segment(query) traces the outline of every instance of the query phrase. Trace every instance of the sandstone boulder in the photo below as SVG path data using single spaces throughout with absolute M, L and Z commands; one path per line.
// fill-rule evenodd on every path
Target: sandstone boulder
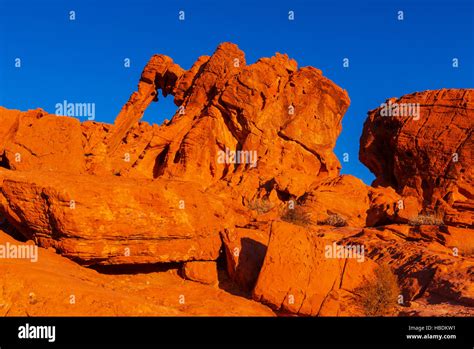
M 372 277 L 376 264 L 368 258 L 359 259 L 341 258 L 336 255 L 331 256 L 325 253 L 334 246 L 335 241 L 325 238 L 318 237 L 316 233 L 295 225 L 283 222 L 273 222 L 268 249 L 253 294 L 254 299 L 269 305 L 275 310 L 302 315 L 321 316 L 354 315 L 355 308 L 354 304 L 355 300 L 350 293 L 368 279 Z
M 268 229 L 235 228 L 227 231 L 222 234 L 223 241 L 225 249 L 227 270 L 231 279 L 245 291 L 251 291 L 254 287 L 260 272 L 266 253 L 269 237 L 269 233 Z
M 391 265 L 398 277 L 404 299 L 404 305 L 409 305 L 411 301 L 416 301 L 421 299 L 430 300 L 434 303 L 449 303 L 471 307 L 474 300 L 474 261 L 472 251 L 468 249 L 473 243 L 473 238 L 470 233 L 463 236 L 463 249 L 454 239 L 448 228 L 435 226 L 425 227 L 412 227 L 404 225 L 390 225 L 376 229 L 366 228 L 358 234 L 341 239 L 341 243 L 362 244 L 366 246 L 367 256 L 377 262 Z
M 217 265 L 215 261 L 193 261 L 189 262 L 185 262 L 181 270 L 182 276 L 186 279 L 198 282 L 209 285 L 217 285 L 219 281 L 218 278 Z
M 230 294 L 218 288 L 182 279 L 176 270 L 171 269 L 167 272 L 155 272 L 128 274 L 105 274 L 80 266 L 72 261 L 44 248 L 38 248 L 38 257 L 36 263 L 26 259 L 10 259 L 0 258 L 0 316 L 36 317 L 41 316 L 275 316 L 270 308 L 256 302 Z M 26 244 L 13 239 L 0 231 L 0 245 L 26 246 Z
M 374 185 L 390 186 L 396 189 L 399 194 L 418 197 L 429 214 L 437 214 L 444 217 L 446 224 L 473 227 L 474 217 L 474 178 L 472 165 L 474 144 L 473 132 L 474 124 L 474 89 L 443 89 L 413 93 L 397 99 L 393 98 L 386 101 L 385 105 L 369 112 L 368 118 L 365 123 L 360 143 L 359 159 L 377 176 Z
M 1 213 L 21 232 L 28 238 L 34 240 L 41 246 L 52 246 L 64 255 L 85 264 L 128 264 L 187 261 L 192 260 L 217 260 L 221 246 L 219 232 L 227 226 L 232 226 L 236 216 L 226 217 L 227 208 L 220 199 L 207 193 L 196 184 L 191 186 L 186 183 L 165 180 L 161 182 L 135 179 L 127 179 L 113 176 L 101 177 L 83 175 L 49 176 L 36 172 L 2 171 L 4 178 L 0 191 Z
M 357 227 L 374 226 L 397 222 L 402 223 L 406 223 L 412 218 L 416 217 L 420 209 L 418 201 L 415 197 L 410 196 L 404 197 L 397 194 L 392 188 L 375 188 L 367 186 L 358 178 L 348 175 L 343 175 L 326 179 L 317 183 L 299 200 L 301 205 L 311 214 L 311 218 L 315 223 L 322 224 L 331 224 L 330 216 L 338 216 L 342 222 L 349 226 Z
M 0 107 L 0 161 L 1 167 L 16 170 L 37 170 L 46 171 L 51 173 L 62 172 L 80 174 L 85 172 L 85 161 L 81 126 L 80 121 L 74 118 L 58 116 L 49 114 L 40 109 L 26 112 L 12 111 Z

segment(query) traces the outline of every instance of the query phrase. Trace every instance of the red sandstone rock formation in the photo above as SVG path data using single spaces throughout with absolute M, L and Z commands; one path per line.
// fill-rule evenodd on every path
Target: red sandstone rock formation
M 273 312 L 267 307 L 256 302 L 229 293 L 221 289 L 181 279 L 176 270 L 158 272 L 127 274 L 105 274 L 80 266 L 50 250 L 39 248 L 38 263 L 33 263 L 25 259 L 0 259 L 0 316 L 274 316 Z M 0 244 L 10 243 L 24 245 L 0 231 Z
M 195 281 L 205 284 L 212 285 L 218 285 L 219 282 L 218 275 L 217 265 L 215 261 L 192 261 L 184 263 L 184 264 L 181 272 L 184 278 Z
M 249 199 L 259 191 L 265 192 L 273 189 L 282 195 L 301 196 L 316 179 L 337 175 L 340 165 L 332 150 L 341 128 L 341 119 L 349 104 L 347 93 L 323 76 L 321 71 L 311 67 L 297 68 L 296 62 L 285 55 L 278 54 L 271 58 L 264 58 L 251 65 L 246 65 L 244 53 L 232 44 L 225 43 L 219 46 L 212 56 L 199 58 L 192 68 L 185 72 L 165 56 L 154 56 L 146 66 L 139 84 L 138 92 L 134 92 L 116 120 L 113 129 L 106 135 L 107 157 L 100 143 L 90 151 L 102 165 L 105 159 L 110 165 L 113 173 L 119 172 L 123 175 L 153 178 L 161 177 L 197 181 L 207 185 L 220 180 L 240 188 L 241 195 Z M 136 126 L 146 107 L 156 96 L 158 90 L 175 96 L 177 111 L 171 121 L 160 127 Z M 219 152 L 232 151 L 242 151 L 252 156 L 250 163 L 220 163 Z M 130 156 L 130 162 L 122 161 L 127 152 Z
M 373 185 L 391 186 L 403 195 L 410 195 L 418 197 L 428 211 L 443 217 L 446 224 L 473 227 L 474 217 L 474 185 L 473 158 L 474 140 L 473 136 L 474 122 L 474 89 L 448 89 L 442 90 L 421 92 L 387 100 L 386 104 L 392 106 L 391 113 L 383 113 L 389 109 L 380 107 L 370 112 L 361 138 L 360 159 L 378 177 Z M 406 107 L 416 107 L 412 112 Z
M 376 229 L 364 229 L 358 234 L 341 239 L 341 243 L 363 243 L 368 252 L 366 256 L 380 263 L 390 263 L 399 277 L 401 289 L 405 304 L 422 298 L 430 300 L 434 303 L 446 303 L 462 304 L 469 307 L 474 306 L 474 261 L 473 257 L 474 245 L 474 240 L 471 229 L 461 229 L 447 226 L 443 227 L 432 226 L 412 227 L 404 225 L 390 225 Z
M 317 222 L 323 222 L 328 219 L 331 215 L 339 215 L 350 226 L 361 227 L 382 225 L 391 222 L 407 223 L 409 219 L 417 216 L 420 209 L 416 198 L 411 196 L 398 196 L 392 188 L 370 187 L 366 185 L 360 180 L 352 176 L 346 175 L 336 177 L 332 177 L 317 183 L 311 187 L 307 194 L 302 197 L 300 204 L 313 214 L 312 218 Z
M 0 304 L 5 315 L 274 315 L 262 302 L 279 312 L 303 315 L 364 315 L 359 287 L 375 277 L 376 264 L 388 264 L 396 274 L 404 302 L 397 307 L 401 314 L 427 314 L 426 302 L 436 303 L 440 313 L 469 315 L 474 299 L 472 221 L 472 90 L 431 91 L 402 97 L 393 103 L 420 103 L 420 115 L 384 116 L 381 107 L 369 113 L 361 141 L 360 158 L 378 177 L 371 188 L 353 176 L 339 175 L 340 164 L 332 151 L 341 129 L 341 119 L 349 104 L 348 94 L 312 67 L 298 68 L 295 61 L 280 53 L 247 66 L 243 52 L 231 43 L 220 45 L 212 56 L 201 56 L 187 72 L 166 56 L 154 55 L 143 71 L 137 88 L 112 125 L 50 115 L 42 110 L 22 112 L 0 108 L 0 218 L 5 218 L 0 227 L 19 240 L 28 239 L 41 247 L 38 268 L 23 261 L 0 259 L 4 273 L 0 278 Z M 138 122 L 147 107 L 160 93 L 173 96 L 178 110 L 172 119 L 161 126 Z M 325 255 L 326 246 L 364 246 L 363 261 L 348 257 L 330 258 Z M 56 300 L 70 295 L 63 285 L 65 279 L 75 287 L 81 305 L 74 309 Z M 43 312 L 31 302 L 13 302 L 22 285 L 47 307 Z M 448 226 L 428 225 L 418 217 L 434 211 L 441 212 Z M 0 242 L 22 243 L 0 233 Z M 100 274 L 63 258 L 96 268 Z M 3 275 L 15 275 L 15 282 L 8 284 Z M 243 163 L 230 155 L 239 150 Z M 110 307 L 110 299 L 120 302 L 118 307 Z M 42 282 L 39 290 L 39 275 L 48 275 Z M 139 275 L 144 270 L 154 273 Z
M 85 159 L 83 147 L 81 124 L 77 119 L 68 117 L 60 117 L 49 114 L 40 109 L 26 112 L 21 112 L 0 107 L 1 120 L 0 125 L 0 150 L 2 167 L 14 170 L 29 170 L 33 169 L 48 172 L 63 172 L 81 174 L 85 172 Z
M 275 222 L 272 226 L 268 250 L 253 293 L 254 299 L 270 305 L 277 310 L 303 315 L 324 316 L 353 315 L 356 302 L 352 293 L 366 279 L 371 277 L 376 264 L 370 259 L 359 260 L 355 259 L 337 258 L 337 255 L 331 256 L 326 255 L 326 249 L 333 246 L 334 240 L 319 236 L 316 232 L 288 223 Z
M 227 269 L 228 274 L 237 285 L 245 291 L 250 292 L 254 287 L 258 278 L 264 259 L 266 255 L 269 238 L 269 230 L 266 226 L 263 230 L 255 227 L 253 228 L 235 228 L 222 234 L 225 250 Z
M 144 179 L 123 178 L 112 176 L 69 175 L 65 176 L 23 171 L 0 171 L 0 181 L 2 189 L 0 212 L 25 236 L 34 240 L 41 246 L 54 247 L 62 254 L 84 264 L 127 264 L 169 262 L 179 262 L 191 260 L 214 260 L 218 258 L 221 245 L 219 233 L 223 228 L 232 226 L 239 214 L 227 215 L 225 204 L 219 197 L 204 192 L 198 185 L 167 180 L 156 182 Z

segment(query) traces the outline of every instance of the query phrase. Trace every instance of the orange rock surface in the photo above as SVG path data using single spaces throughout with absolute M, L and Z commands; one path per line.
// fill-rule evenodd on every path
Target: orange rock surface
M 234 295 L 221 289 L 182 279 L 174 269 L 159 272 L 159 268 L 150 268 L 146 274 L 142 272 L 114 274 L 102 273 L 82 267 L 50 250 L 39 248 L 38 262 L 34 263 L 23 259 L 0 259 L 1 276 L 0 281 L 0 316 L 274 316 L 273 312 L 267 307 L 256 302 Z M 0 244 L 10 243 L 24 245 L 0 231 Z
M 473 158 L 474 140 L 473 136 L 474 122 L 474 89 L 445 89 L 440 90 L 420 92 L 404 96 L 398 99 L 391 98 L 385 103 L 392 105 L 391 111 L 399 110 L 396 115 L 384 116 L 387 108 L 381 107 L 371 111 L 366 121 L 361 139 L 360 158 L 376 176 L 375 185 L 390 186 L 403 195 L 417 196 L 427 209 L 442 216 L 447 224 L 474 228 L 474 185 Z M 408 107 L 412 107 L 414 111 L 410 113 Z
M 420 209 L 418 201 L 414 197 L 410 196 L 405 197 L 397 194 L 392 188 L 385 188 L 379 187 L 375 188 L 367 186 L 358 178 L 348 175 L 341 175 L 341 176 L 329 178 L 317 183 L 301 198 L 301 205 L 311 212 L 313 220 L 323 222 L 332 215 L 339 215 L 346 221 L 347 225 L 360 227 L 387 224 L 391 222 L 399 222 L 406 223 L 409 219 L 418 215 Z
M 263 230 L 259 229 L 237 228 L 223 232 L 222 238 L 225 250 L 228 275 L 245 291 L 251 291 L 255 285 L 266 254 L 269 238 L 269 232 L 267 228 Z
M 349 104 L 348 93 L 322 75 L 320 69 L 299 66 L 283 53 L 247 65 L 244 53 L 234 44 L 222 43 L 211 56 L 201 56 L 188 71 L 183 69 L 168 56 L 154 55 L 142 72 L 138 85 L 112 125 L 53 115 L 40 109 L 24 112 L 0 108 L 0 313 L 4 315 L 186 315 L 261 316 L 286 315 L 319 316 L 366 316 L 362 288 L 375 278 L 378 265 L 388 265 L 396 276 L 395 282 L 403 301 L 394 305 L 398 315 L 470 315 L 474 306 L 474 265 L 472 161 L 473 89 L 428 91 L 391 99 L 390 103 L 420 105 L 419 114 L 408 116 L 386 115 L 382 107 L 369 112 L 361 140 L 360 158 L 378 177 L 371 187 L 351 175 L 339 175 L 340 164 L 333 151 L 341 126 L 341 120 Z M 155 126 L 140 121 L 145 110 L 160 94 L 173 96 L 177 111 L 171 120 Z M 40 246 L 37 262 L 7 256 L 7 246 Z M 345 252 L 357 247 L 360 255 L 337 255 L 341 247 Z
M 112 129 L 103 135 L 104 141 L 90 146 L 91 167 L 99 173 L 106 170 L 126 176 L 153 178 L 161 177 L 194 181 L 207 185 L 220 181 L 238 188 L 241 196 L 249 200 L 259 193 L 275 190 L 279 195 L 301 196 L 316 179 L 337 175 L 340 165 L 332 150 L 340 132 L 342 117 L 349 104 L 347 93 L 322 75 L 320 70 L 310 67 L 298 68 L 296 62 L 285 55 L 278 54 L 271 58 L 263 58 L 251 65 L 246 65 L 244 54 L 236 45 L 225 43 L 220 45 L 212 56 L 199 58 L 192 68 L 185 72 L 165 56 L 154 56 L 144 69 L 137 92 L 134 92 L 118 116 Z M 177 110 L 171 121 L 161 126 L 136 125 L 144 110 L 156 96 L 157 90 L 173 95 Z M 218 155 L 237 151 L 244 152 L 241 158 L 229 159 L 226 155 L 221 162 Z M 127 163 L 124 159 L 125 153 L 131 158 Z M 309 131 L 314 137 L 305 137 Z
M 268 250 L 253 293 L 254 299 L 270 305 L 277 310 L 302 315 L 323 316 L 354 315 L 355 300 L 352 293 L 365 280 L 371 277 L 376 264 L 368 258 L 359 259 L 339 258 L 335 255 L 330 257 L 326 252 L 329 247 L 332 251 L 334 241 L 320 236 L 316 233 L 288 223 L 274 222 L 272 226 Z
M 426 299 L 434 303 L 448 303 L 459 304 L 469 307 L 474 306 L 474 264 L 473 251 L 474 238 L 471 230 L 466 229 L 462 232 L 464 241 L 455 240 L 461 232 L 455 228 L 434 226 L 412 227 L 401 225 L 388 225 L 377 229 L 369 228 L 363 229 L 359 234 L 344 238 L 340 242 L 347 243 L 363 243 L 367 250 L 367 256 L 375 261 L 391 264 L 399 278 L 404 303 L 408 303 L 414 300 Z
M 140 179 L 122 178 L 113 176 L 101 177 L 87 175 L 47 176 L 37 172 L 0 171 L 4 174 L 0 199 L 3 205 L 1 211 L 21 233 L 42 246 L 55 248 L 63 255 L 85 264 L 129 264 L 185 261 L 190 260 L 217 260 L 221 246 L 219 230 L 232 224 L 234 217 L 227 217 L 225 206 L 218 197 L 207 194 L 195 184 L 191 186 L 185 183 L 168 180 L 161 182 Z
M 184 278 L 195 281 L 205 284 L 212 285 L 216 285 L 219 283 L 217 266 L 216 262 L 212 261 L 190 261 L 183 264 L 182 269 L 182 274 Z

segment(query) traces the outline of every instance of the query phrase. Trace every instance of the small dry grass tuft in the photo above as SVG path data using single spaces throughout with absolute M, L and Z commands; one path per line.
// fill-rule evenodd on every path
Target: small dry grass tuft
M 290 207 L 285 208 L 285 209 L 281 217 L 281 219 L 287 222 L 297 225 L 304 226 L 308 226 L 312 224 L 313 224 L 310 213 L 308 213 L 305 209 L 300 206 L 296 206 L 293 208 L 288 208 Z
M 408 224 L 413 226 L 430 225 L 435 225 L 440 226 L 444 225 L 443 219 L 440 217 L 436 215 L 431 214 L 427 214 L 425 215 L 419 215 L 409 220 Z
M 247 207 L 251 210 L 253 210 L 260 214 L 263 214 L 268 212 L 274 208 L 274 204 L 273 204 L 268 200 L 264 198 L 260 199 L 254 199 L 248 202 L 248 203 Z
M 341 216 L 337 214 L 330 214 L 329 217 L 321 221 L 318 221 L 318 225 L 328 225 L 336 227 L 343 227 L 348 225 L 346 219 Z

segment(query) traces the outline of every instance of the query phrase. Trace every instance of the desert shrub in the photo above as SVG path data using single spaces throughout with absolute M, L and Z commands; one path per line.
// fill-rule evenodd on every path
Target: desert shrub
M 332 214 L 327 218 L 323 220 L 319 221 L 318 220 L 318 225 L 328 225 L 336 227 L 340 227 L 347 226 L 347 221 L 341 216 L 337 214 Z
M 312 224 L 311 216 L 303 207 L 299 206 L 296 206 L 292 208 L 289 207 L 285 208 L 281 216 L 281 219 L 287 222 L 297 225 L 303 226 L 307 226 Z
M 388 265 L 380 265 L 375 270 L 375 278 L 370 280 L 355 290 L 355 293 L 360 296 L 360 304 L 366 316 L 392 316 L 396 315 L 397 302 L 400 291 L 396 276 Z
M 254 199 L 248 202 L 248 203 L 247 207 L 251 210 L 253 210 L 260 214 L 263 214 L 268 212 L 273 209 L 274 205 L 268 199 L 262 198 L 260 199 Z
M 410 219 L 408 223 L 413 226 L 430 225 L 435 225 L 439 226 L 444 225 L 443 219 L 440 216 L 432 214 L 421 214 L 417 216 Z

